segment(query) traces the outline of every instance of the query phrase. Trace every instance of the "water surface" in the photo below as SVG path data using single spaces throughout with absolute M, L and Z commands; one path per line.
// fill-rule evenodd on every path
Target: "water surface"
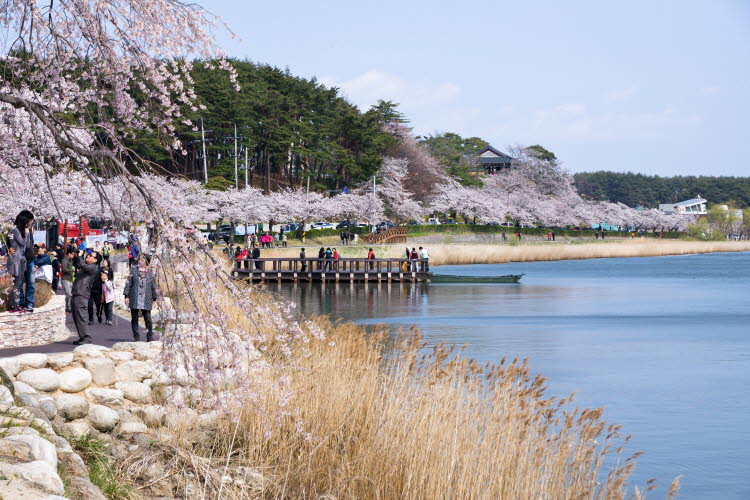
M 498 361 L 504 357 L 529 357 L 532 370 L 548 377 L 551 395 L 563 396 L 575 391 L 577 404 L 585 406 L 604 406 L 608 420 L 623 424 L 625 432 L 634 434 L 630 451 L 644 451 L 632 480 L 638 484 L 653 476 L 664 486 L 676 475 L 683 475 L 681 499 L 750 499 L 750 398 L 750 252 L 681 256 L 440 267 L 432 270 L 443 274 L 492 275 L 527 273 L 520 285 L 488 284 L 426 284 L 410 285 L 318 284 L 282 285 L 280 291 L 297 303 L 302 314 L 323 313 L 364 324 L 387 323 L 394 328 L 418 325 L 429 341 L 468 344 L 467 355 L 485 361 Z M 663 487 L 649 497 L 663 498 Z

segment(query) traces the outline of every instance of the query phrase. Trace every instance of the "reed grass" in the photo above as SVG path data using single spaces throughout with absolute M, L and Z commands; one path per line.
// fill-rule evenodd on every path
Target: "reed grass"
M 570 260 L 575 259 L 640 257 L 750 251 L 750 241 L 729 241 L 713 242 L 674 240 L 623 240 L 608 242 L 536 242 L 532 243 L 514 242 L 495 244 L 424 244 L 429 252 L 431 265 L 492 264 L 497 263 Z M 418 248 L 421 244 L 416 240 L 405 244 L 383 245 L 374 248 L 377 258 L 395 258 L 404 256 L 406 246 Z M 276 248 L 263 251 L 262 257 L 298 257 L 300 248 Z M 368 245 L 336 247 L 343 257 L 366 257 Z M 317 247 L 308 247 L 307 257 L 317 257 Z
M 328 332 L 328 340 L 310 344 L 311 356 L 299 359 L 300 370 L 291 375 L 295 397 L 293 413 L 305 423 L 301 430 L 297 418 L 283 418 L 269 439 L 265 432 L 265 423 L 252 411 L 236 410 L 237 420 L 224 422 L 219 434 L 224 437 L 222 452 L 263 472 L 270 480 L 263 495 L 268 498 L 556 498 L 619 499 L 629 497 L 646 498 L 627 483 L 638 455 L 623 456 L 623 446 L 629 438 L 621 435 L 621 427 L 604 422 L 602 409 L 572 409 L 572 397 L 560 400 L 546 396 L 544 377 L 532 375 L 525 360 L 483 365 L 461 356 L 459 349 L 440 344 L 426 351 L 420 334 L 413 330 L 389 336 L 383 329 L 367 336 L 361 327 L 350 323 L 331 323 L 327 318 L 317 318 L 318 326 Z M 644 486 L 644 492 L 656 487 L 652 481 Z M 265 403 L 272 408 L 276 402 L 269 398 Z M 675 481 L 670 491 L 679 489 Z

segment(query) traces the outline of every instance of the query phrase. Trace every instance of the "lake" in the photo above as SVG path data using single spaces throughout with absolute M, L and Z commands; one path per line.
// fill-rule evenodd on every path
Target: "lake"
M 628 451 L 645 451 L 631 480 L 631 487 L 654 477 L 663 486 L 648 496 L 662 499 L 671 478 L 682 474 L 681 499 L 750 499 L 750 330 L 750 252 L 680 256 L 434 267 L 431 271 L 443 274 L 476 275 L 526 274 L 520 285 L 486 284 L 325 284 L 282 285 L 277 290 L 295 302 L 302 314 L 322 313 L 368 325 L 384 323 L 394 328 L 418 325 L 429 341 L 468 344 L 467 355 L 485 361 L 498 361 L 504 357 L 528 357 L 533 371 L 547 376 L 550 395 L 564 396 L 575 391 L 577 406 L 605 407 L 607 420 L 624 425 L 623 432 L 634 434 Z

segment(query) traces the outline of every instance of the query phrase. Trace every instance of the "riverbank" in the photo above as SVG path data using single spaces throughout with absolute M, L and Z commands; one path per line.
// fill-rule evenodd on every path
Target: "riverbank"
M 465 243 L 430 243 L 414 239 L 405 244 L 379 245 L 373 247 L 378 258 L 396 258 L 404 255 L 405 246 L 418 248 L 421 244 L 427 247 L 432 265 L 490 264 L 497 263 L 547 261 L 607 258 L 647 257 L 725 252 L 739 252 L 750 251 L 750 241 L 737 242 L 733 241 L 711 242 L 676 240 L 666 240 L 620 239 L 615 241 L 557 242 L 549 242 Z M 300 247 L 262 249 L 262 257 L 299 257 Z M 336 246 L 343 257 L 365 257 L 369 246 L 361 244 L 353 246 Z M 308 246 L 307 257 L 317 257 L 317 246 Z

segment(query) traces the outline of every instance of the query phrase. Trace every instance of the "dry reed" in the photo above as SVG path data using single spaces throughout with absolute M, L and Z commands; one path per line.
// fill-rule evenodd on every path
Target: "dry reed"
M 498 263 L 567 260 L 579 259 L 640 257 L 750 251 L 750 242 L 744 241 L 737 242 L 731 241 L 711 242 L 676 240 L 651 240 L 645 241 L 636 239 L 608 242 L 556 243 L 551 242 L 488 244 L 435 244 L 425 245 L 429 251 L 431 265 L 489 264 Z M 403 257 L 405 246 L 414 247 L 421 246 L 417 241 L 405 244 L 383 245 L 376 247 L 375 252 L 378 258 L 394 258 Z M 299 257 L 299 248 L 278 248 L 264 251 L 262 257 Z M 343 257 L 366 257 L 367 245 L 338 247 Z M 312 252 L 318 248 L 308 247 L 308 256 L 313 257 Z

